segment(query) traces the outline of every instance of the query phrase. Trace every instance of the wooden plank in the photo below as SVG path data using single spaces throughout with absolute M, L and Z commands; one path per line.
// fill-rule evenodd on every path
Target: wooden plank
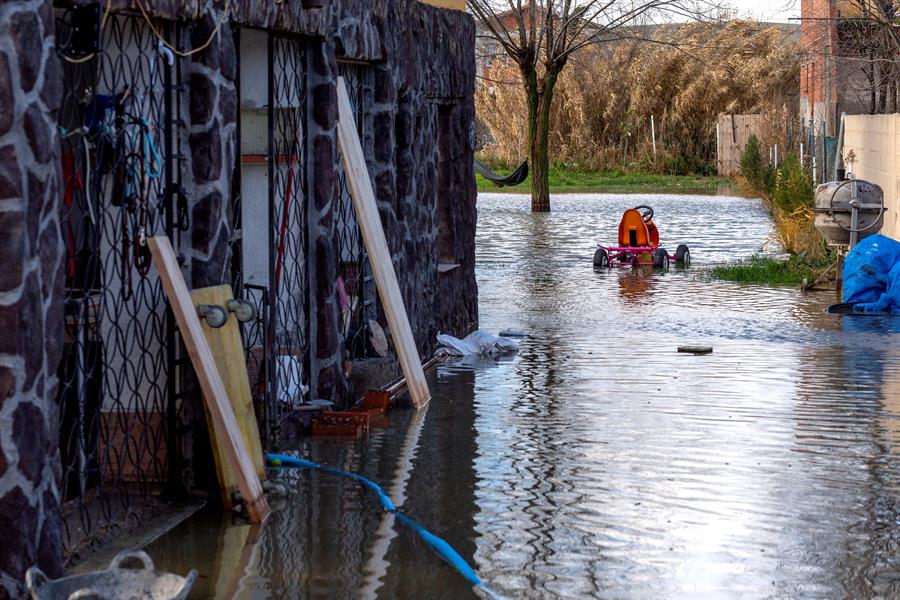
M 204 399 L 212 416 L 216 435 L 223 439 L 228 460 L 238 467 L 238 487 L 244 500 L 251 523 L 262 523 L 269 514 L 268 504 L 252 461 L 245 446 L 222 380 L 220 376 L 170 242 L 167 236 L 157 236 L 149 239 L 148 243 L 157 269 L 200 385 Z
M 339 117 L 338 126 L 338 139 L 347 181 L 349 185 L 354 209 L 371 265 L 376 285 L 406 380 L 413 405 L 418 408 L 424 406 L 430 399 L 430 394 L 412 333 L 383 230 L 374 193 L 356 127 L 355 120 L 343 78 L 339 77 L 337 87 Z
M 441 8 L 453 9 L 454 10 L 465 11 L 466 5 L 465 0 L 419 0 L 420 2 Z
M 202 328 L 211 351 L 242 434 L 243 439 L 258 476 L 261 480 L 265 480 L 265 465 L 249 381 L 246 359 L 238 322 L 233 314 L 229 314 L 227 321 L 222 327 L 214 328 L 202 321 Z M 211 441 L 223 502 L 226 509 L 231 509 L 233 493 L 238 490 L 239 474 L 235 465 L 228 460 L 224 440 L 217 435 L 209 408 L 205 406 Z M 203 304 L 220 306 L 227 311 L 227 302 L 234 298 L 231 285 L 220 285 L 192 290 L 190 294 L 195 306 Z

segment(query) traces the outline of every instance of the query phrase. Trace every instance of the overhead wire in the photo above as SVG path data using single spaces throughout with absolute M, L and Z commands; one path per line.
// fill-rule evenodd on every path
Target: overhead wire
M 207 48 L 213 41 L 219 32 L 227 17 L 230 7 L 230 0 L 226 0 L 222 13 L 215 27 L 206 41 L 199 46 L 188 51 L 181 51 L 165 39 L 161 33 L 156 27 L 144 7 L 142 0 L 135 0 L 135 3 L 149 27 L 153 33 L 163 45 L 176 55 L 180 57 L 189 57 Z

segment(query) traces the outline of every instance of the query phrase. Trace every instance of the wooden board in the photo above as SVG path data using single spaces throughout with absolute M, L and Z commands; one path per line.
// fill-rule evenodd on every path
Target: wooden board
M 412 333 L 392 262 L 378 211 L 375 197 L 356 127 L 355 120 L 343 78 L 339 77 L 337 87 L 339 117 L 338 126 L 338 140 L 346 177 L 350 190 L 354 209 L 371 265 L 374 277 L 384 311 L 408 386 L 413 405 L 418 408 L 424 406 L 430 399 L 430 394 Z
M 202 394 L 213 420 L 213 428 L 217 437 L 223 440 L 228 460 L 237 467 L 239 489 L 243 497 L 250 521 L 254 523 L 262 523 L 269 514 L 269 507 L 258 476 L 243 440 L 240 430 L 210 349 L 170 242 L 167 236 L 157 236 L 149 239 L 148 243 L 165 291 L 201 388 Z
M 226 322 L 222 327 L 214 328 L 201 321 L 203 331 L 221 377 L 247 449 L 258 476 L 261 480 L 265 480 L 265 464 L 249 382 L 246 359 L 238 321 L 230 312 Z M 223 500 L 226 510 L 232 507 L 232 494 L 236 491 L 239 474 L 235 465 L 228 461 L 225 441 L 216 435 L 209 408 L 205 407 L 215 462 Z M 229 284 L 192 290 L 190 294 L 195 307 L 202 304 L 220 306 L 227 311 L 226 303 L 233 298 L 233 292 Z

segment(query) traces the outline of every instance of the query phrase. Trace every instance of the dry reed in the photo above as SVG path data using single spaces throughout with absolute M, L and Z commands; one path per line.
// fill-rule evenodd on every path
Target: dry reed
M 785 28 L 735 20 L 724 25 L 690 24 L 657 28 L 654 41 L 619 41 L 580 52 L 561 74 L 555 93 L 550 140 L 551 162 L 585 170 L 647 170 L 678 174 L 707 173 L 715 155 L 715 125 L 718 114 L 768 112 L 774 115 L 788 114 L 795 102 L 799 68 L 797 48 Z M 515 66 L 495 59 L 487 79 L 483 80 L 476 98 L 479 119 L 490 131 L 494 141 L 481 151 L 482 159 L 511 166 L 527 156 L 525 99 Z M 657 159 L 653 159 L 649 116 L 654 115 L 657 139 Z M 761 135 L 763 143 L 785 133 Z

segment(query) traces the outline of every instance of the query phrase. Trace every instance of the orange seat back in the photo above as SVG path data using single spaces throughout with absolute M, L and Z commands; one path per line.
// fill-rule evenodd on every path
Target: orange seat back
M 648 247 L 655 248 L 659 246 L 659 233 L 652 221 L 644 221 L 639 211 L 635 209 L 629 209 L 624 212 L 619 225 L 619 245 L 623 247 Z

